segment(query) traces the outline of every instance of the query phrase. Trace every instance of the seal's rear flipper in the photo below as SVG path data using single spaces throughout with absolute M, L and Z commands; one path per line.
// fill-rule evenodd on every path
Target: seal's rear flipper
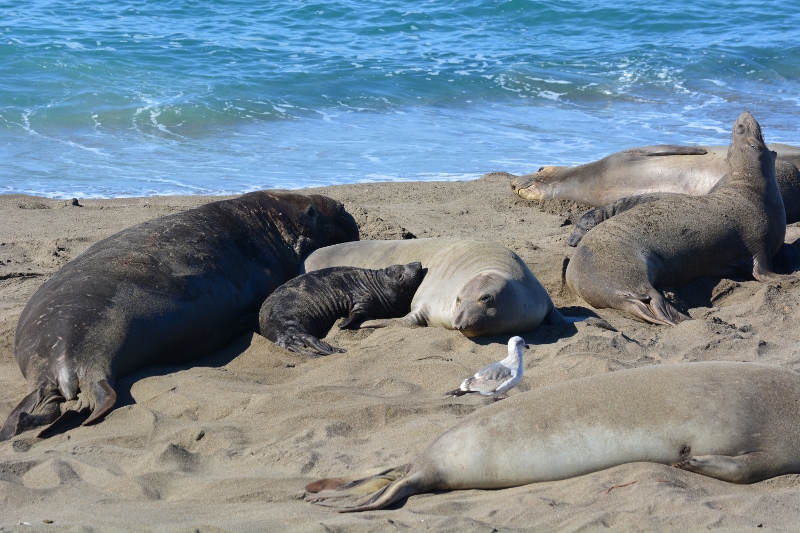
M 675 325 L 684 320 L 689 320 L 692 318 L 682 313 L 676 309 L 656 290 L 652 289 L 650 295 L 619 291 L 617 304 L 614 307 L 626 312 L 644 321 L 655 324 L 664 325 Z
M 117 400 L 117 396 L 115 391 L 107 379 L 101 379 L 92 384 L 90 390 L 92 413 L 82 424 L 84 426 L 89 425 L 99 420 L 112 410 L 115 405 Z
M 419 473 L 408 475 L 411 464 L 406 464 L 398 467 L 371 471 L 352 476 L 322 479 L 308 484 L 305 488 L 307 492 L 305 500 L 309 502 L 325 505 L 324 500 L 331 499 L 337 499 L 336 504 L 332 505 L 339 512 L 356 512 L 383 508 L 400 499 L 421 492 Z M 353 505 L 346 505 L 356 499 L 361 499 L 365 501 Z
M 0 442 L 5 441 L 25 431 L 52 424 L 61 416 L 60 404 L 65 400 L 58 389 L 49 384 L 43 384 L 27 395 L 11 413 L 0 430 Z

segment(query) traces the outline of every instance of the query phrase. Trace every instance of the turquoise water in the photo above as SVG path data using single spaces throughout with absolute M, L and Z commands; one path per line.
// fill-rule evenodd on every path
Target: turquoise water
M 179 194 L 227 194 L 274 187 L 286 188 L 371 181 L 468 179 L 496 169 L 525 174 L 545 164 L 578 164 L 630 146 L 660 143 L 727 144 L 733 119 L 748 108 L 760 122 L 768 142 L 800 143 L 800 4 L 783 2 L 780 9 L 738 0 L 687 5 L 580 0 L 554 2 L 504 1 L 276 1 L 260 3 L 244 1 L 35 1 L 0 4 L 0 192 L 83 198 Z

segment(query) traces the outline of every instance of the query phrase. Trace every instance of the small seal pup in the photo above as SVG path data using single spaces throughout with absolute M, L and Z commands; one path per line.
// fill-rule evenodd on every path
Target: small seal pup
M 374 270 L 349 267 L 332 267 L 300 275 L 287 282 L 273 292 L 264 302 L 259 313 L 260 334 L 269 340 L 286 349 L 302 355 L 315 356 L 342 353 L 347 350 L 329 345 L 318 337 L 324 337 L 338 318 L 347 317 L 338 327 L 347 328 L 368 318 L 383 318 L 400 317 L 408 313 L 413 295 L 422 281 L 425 273 L 420 262 L 403 265 L 393 265 L 381 270 Z
M 700 362 L 654 365 L 605 373 L 534 389 L 481 408 L 435 440 L 412 463 L 393 468 L 382 468 L 354 476 L 322 479 L 306 485 L 306 501 L 317 502 L 332 498 L 338 511 L 347 512 L 380 509 L 415 494 L 440 490 L 496 489 L 570 478 L 632 462 L 661 463 L 733 483 L 750 483 L 785 474 L 800 473 L 800 374 L 777 366 L 735 362 Z
M 54 423 L 59 417 L 90 409 L 85 425 L 98 421 L 116 405 L 115 380 L 148 365 L 178 363 L 201 357 L 228 344 L 239 335 L 256 328 L 258 308 L 271 291 L 298 274 L 302 258 L 316 248 L 359 238 L 356 222 L 340 203 L 324 196 L 268 191 L 249 193 L 235 199 L 220 201 L 138 224 L 95 243 L 54 274 L 33 295 L 20 315 L 15 338 L 15 357 L 31 391 L 11 413 L 0 431 L 0 442 L 26 430 Z
M 444 396 L 461 396 L 472 393 L 478 393 L 485 396 L 492 396 L 493 401 L 499 400 L 501 396 L 517 385 L 521 381 L 524 372 L 523 365 L 523 348 L 530 348 L 520 336 L 514 336 L 508 342 L 508 356 L 500 361 L 487 366 L 462 382 L 459 388 L 447 392 Z
M 747 269 L 757 281 L 786 279 L 773 271 L 771 258 L 782 246 L 786 228 L 785 213 L 775 177 L 774 153 L 766 148 L 758 122 L 745 110 L 734 123 L 728 158 L 727 183 L 707 196 L 677 195 L 628 210 L 604 222 L 585 236 L 571 258 L 565 272 L 566 284 L 577 294 L 595 308 L 614 308 L 651 323 L 673 325 L 689 317 L 676 310 L 655 287 L 679 287 L 704 275 L 722 277 Z
M 727 171 L 727 146 L 699 146 L 658 145 L 626 149 L 594 162 L 574 167 L 544 166 L 534 173 L 512 178 L 511 189 L 521 197 L 529 200 L 556 199 L 570 200 L 593 207 L 603 206 L 627 197 L 656 192 L 670 192 L 694 195 L 705 195 L 712 191 Z M 771 144 L 767 147 L 777 153 L 776 176 L 783 200 L 787 223 L 800 222 L 800 148 L 783 144 Z
M 555 307 L 549 295 L 525 264 L 514 252 L 495 242 L 450 238 L 431 238 L 427 239 L 362 241 L 323 248 L 311 254 L 303 264 L 306 272 L 334 266 L 352 266 L 362 268 L 384 268 L 392 264 L 420 261 L 428 271 L 412 300 L 410 312 L 398 321 L 411 325 L 439 327 L 458 330 L 468 337 L 522 333 L 531 330 L 544 321 L 553 324 L 562 324 L 568 322 Z M 388 325 L 392 320 L 372 320 L 363 323 L 361 327 L 380 327 Z

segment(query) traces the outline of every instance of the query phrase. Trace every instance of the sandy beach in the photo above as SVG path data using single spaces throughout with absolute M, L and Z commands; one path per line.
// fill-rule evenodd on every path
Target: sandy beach
M 316 479 L 409 462 L 437 436 L 491 400 L 479 397 L 443 397 L 472 372 L 505 356 L 508 336 L 470 339 L 453 330 L 393 326 L 380 330 L 331 331 L 327 339 L 348 352 L 312 360 L 287 352 L 254 333 L 243 336 L 228 348 L 186 365 L 149 367 L 118 381 L 119 404 L 99 425 L 83 427 L 67 423 L 42 440 L 31 431 L 0 444 L 0 530 L 6 531 L 387 531 L 410 529 L 448 531 L 738 530 L 797 530 L 800 507 L 800 475 L 785 475 L 752 485 L 735 485 L 662 465 L 635 462 L 577 478 L 500 490 L 473 490 L 416 495 L 392 509 L 343 515 L 303 501 L 305 484 Z M 511 395 L 561 381 L 639 366 L 717 360 L 760 362 L 800 371 L 800 283 L 764 284 L 755 281 L 702 278 L 667 296 L 694 319 L 673 327 L 646 325 L 612 310 L 594 310 L 561 285 L 562 262 L 573 251 L 565 243 L 584 207 L 565 201 L 528 202 L 514 195 L 505 174 L 489 174 L 476 181 L 359 184 L 313 189 L 343 202 L 359 224 L 362 240 L 457 236 L 495 240 L 515 251 L 527 264 L 565 315 L 599 315 L 620 331 L 614 332 L 587 325 L 543 326 L 522 335 L 532 348 L 526 352 L 525 377 Z M 68 201 L 4 194 L 0 202 L 0 419 L 4 420 L 28 390 L 13 356 L 14 330 L 26 301 L 49 276 L 91 244 L 130 225 L 221 198 L 185 196 Z M 788 226 L 786 241 L 800 246 L 800 225 Z

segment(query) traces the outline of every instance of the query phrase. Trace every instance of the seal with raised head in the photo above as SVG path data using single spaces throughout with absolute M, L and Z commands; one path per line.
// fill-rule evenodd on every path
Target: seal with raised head
M 655 324 L 674 324 L 688 318 L 670 304 L 656 287 L 679 287 L 701 276 L 725 277 L 746 268 L 759 281 L 783 279 L 773 268 L 771 258 L 782 247 L 786 229 L 785 215 L 775 176 L 774 155 L 765 145 L 759 124 L 746 110 L 734 122 L 728 158 L 727 182 L 707 196 L 676 195 L 630 209 L 604 222 L 586 235 L 576 249 L 565 271 L 566 282 L 573 291 L 595 308 L 614 308 Z
M 521 197 L 529 200 L 560 199 L 575 201 L 588 206 L 597 207 L 607 205 L 627 197 L 656 192 L 671 192 L 692 195 L 705 195 L 712 191 L 727 172 L 727 146 L 701 146 L 658 145 L 631 148 L 615 153 L 597 161 L 573 167 L 559 166 L 543 166 L 535 173 L 512 178 L 510 187 Z M 777 153 L 776 176 L 783 200 L 787 223 L 800 222 L 800 148 L 784 144 L 771 144 L 767 147 Z
M 441 327 L 458 330 L 469 337 L 519 333 L 531 330 L 544 321 L 555 324 L 568 322 L 555 307 L 549 295 L 525 264 L 513 251 L 495 242 L 450 238 L 430 238 L 426 239 L 361 241 L 332 246 L 317 250 L 306 259 L 304 266 L 306 272 L 334 266 L 351 266 L 376 269 L 399 263 L 418 261 L 427 269 L 427 274 L 415 294 L 408 315 L 398 320 L 410 325 Z M 391 319 L 365 321 L 361 327 L 381 327 L 389 324 Z
M 600 374 L 534 389 L 477 410 L 434 441 L 412 463 L 393 468 L 378 469 L 353 476 L 322 479 L 306 485 L 306 501 L 317 502 L 330 500 L 340 513 L 380 509 L 412 495 L 440 490 L 497 489 L 570 478 L 633 462 L 662 463 L 732 483 L 751 483 L 781 475 L 800 472 L 800 374 L 777 366 L 735 362 L 700 362 L 656 365 Z
M 132 226 L 94 244 L 54 274 L 33 295 L 20 315 L 15 338 L 15 357 L 31 391 L 11 413 L 0 431 L 0 440 L 6 440 L 22 431 L 54 423 L 63 414 L 91 410 L 83 425 L 97 421 L 112 409 L 116 401 L 115 380 L 147 365 L 176 363 L 198 358 L 222 347 L 241 334 L 255 329 L 259 306 L 274 289 L 297 275 L 304 256 L 319 247 L 359 238 L 355 219 L 338 202 L 324 196 L 273 192 L 252 192 L 235 199 L 220 201 Z
M 567 244 L 572 247 L 576 247 L 587 233 L 597 226 L 610 218 L 637 206 L 669 198 L 681 193 L 667 193 L 661 192 L 640 195 L 624 198 L 610 204 L 592 209 L 583 214 L 575 225 L 574 229 L 568 240 Z M 788 274 L 800 269 L 800 252 L 792 244 L 784 243 L 772 258 L 773 267 L 776 273 Z M 742 270 L 738 273 L 732 272 L 730 274 L 748 278 L 752 272 L 746 268 L 750 265 L 741 264 Z M 727 175 L 714 187 L 722 187 L 727 181 Z
M 260 332 L 262 336 L 286 349 L 302 355 L 315 356 L 346 352 L 341 348 L 332 346 L 319 338 L 325 336 L 337 319 L 347 317 L 338 326 L 343 329 L 351 327 L 369 318 L 392 318 L 401 317 L 408 313 L 413 295 L 424 278 L 425 271 L 419 262 L 402 265 L 393 265 L 381 270 L 376 270 L 348 267 L 333 267 L 303 274 L 285 283 L 271 294 L 262 305 L 259 315 Z

